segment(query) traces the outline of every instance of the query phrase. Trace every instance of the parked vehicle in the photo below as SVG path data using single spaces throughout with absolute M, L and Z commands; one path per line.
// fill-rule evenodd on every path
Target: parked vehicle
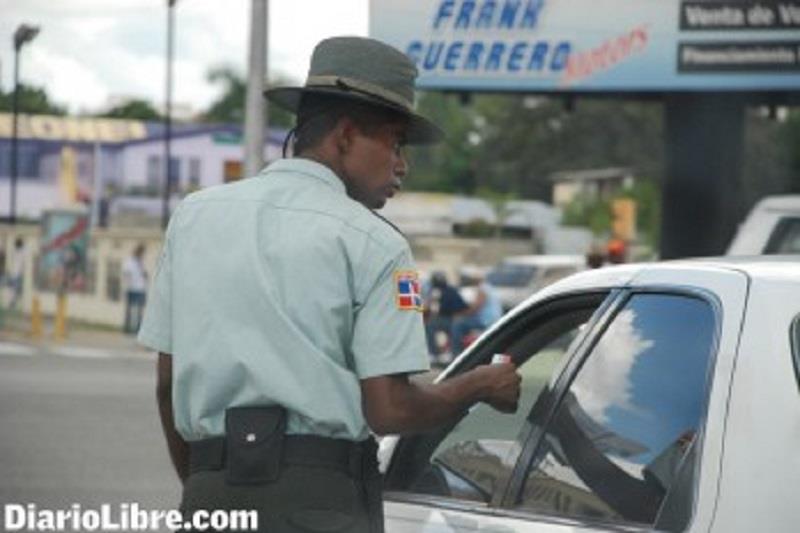
M 628 265 L 585 271 L 543 289 L 516 308 L 482 336 L 437 378 L 442 381 L 491 360 L 493 353 L 511 354 L 523 377 L 519 410 L 507 416 L 479 403 L 454 424 L 433 433 L 382 439 L 379 457 L 386 476 L 386 528 L 389 533 L 412 532 L 512 531 L 521 533 L 595 531 L 784 532 L 797 531 L 797 496 L 793 489 L 800 486 L 800 463 L 796 451 L 800 434 L 800 262 L 796 257 L 732 258 Z
M 727 252 L 728 255 L 790 254 L 800 254 L 800 195 L 768 196 L 756 204 L 740 227 Z
M 509 310 L 538 290 L 560 279 L 584 269 L 586 265 L 586 257 L 578 255 L 525 255 L 507 257 L 489 271 L 486 280 L 496 289 L 505 310 Z

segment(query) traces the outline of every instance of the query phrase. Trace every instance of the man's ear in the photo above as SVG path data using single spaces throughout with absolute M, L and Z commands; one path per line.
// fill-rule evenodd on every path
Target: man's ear
M 336 144 L 339 154 L 342 155 L 348 153 L 358 131 L 356 124 L 350 117 L 344 116 L 339 119 L 336 129 Z

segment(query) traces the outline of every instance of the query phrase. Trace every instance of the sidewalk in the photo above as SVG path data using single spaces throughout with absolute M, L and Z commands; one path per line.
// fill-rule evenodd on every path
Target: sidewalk
M 38 339 L 31 337 L 31 324 L 29 316 L 5 312 L 0 330 L 0 355 L 43 355 L 91 358 L 153 358 L 153 353 L 137 344 L 135 336 L 123 334 L 120 330 L 81 323 L 69 322 L 67 326 L 67 334 L 65 340 L 57 341 L 53 339 L 53 320 L 51 316 L 43 319 L 43 336 Z

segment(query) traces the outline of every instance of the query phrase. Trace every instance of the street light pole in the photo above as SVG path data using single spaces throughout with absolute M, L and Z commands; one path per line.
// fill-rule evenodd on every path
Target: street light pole
M 14 55 L 14 85 L 12 101 L 12 132 L 10 160 L 10 200 L 9 221 L 11 225 L 16 224 L 16 205 L 18 164 L 17 160 L 18 142 L 18 104 L 19 82 L 19 49 L 15 44 Z
M 243 177 L 252 177 L 260 171 L 264 162 L 264 133 L 266 120 L 265 113 L 265 99 L 263 94 L 267 69 L 268 17 L 268 0 L 252 0 L 248 69 L 244 126 L 244 157 L 245 163 Z
M 10 200 L 9 221 L 13 226 L 16 222 L 16 204 L 18 169 L 18 146 L 19 82 L 19 54 L 23 45 L 35 38 L 39 31 L 38 27 L 22 24 L 16 28 L 13 38 L 14 54 L 14 87 L 12 101 L 12 133 L 10 167 Z
M 171 149 L 172 121 L 171 117 L 172 105 L 172 71 L 174 40 L 174 6 L 178 0 L 167 0 L 168 5 L 167 14 L 167 57 L 166 80 L 166 99 L 164 123 L 165 123 L 165 136 L 164 140 L 165 156 L 165 175 L 163 196 L 162 217 L 162 228 L 166 229 L 170 216 L 169 202 L 172 186 L 171 163 Z

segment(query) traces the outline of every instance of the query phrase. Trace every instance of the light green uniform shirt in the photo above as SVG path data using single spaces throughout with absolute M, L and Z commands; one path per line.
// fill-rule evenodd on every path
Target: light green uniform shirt
M 187 441 L 224 434 L 224 409 L 235 406 L 281 404 L 289 410 L 288 432 L 361 440 L 369 434 L 362 410 L 359 380 L 375 376 L 424 371 L 429 368 L 421 312 L 400 298 L 409 287 L 397 281 L 413 277 L 414 267 L 409 247 L 402 235 L 368 209 L 348 197 L 343 182 L 326 167 L 306 159 L 277 160 L 256 177 L 189 195 L 172 216 L 138 339 L 144 346 L 173 355 L 173 404 L 176 428 Z

